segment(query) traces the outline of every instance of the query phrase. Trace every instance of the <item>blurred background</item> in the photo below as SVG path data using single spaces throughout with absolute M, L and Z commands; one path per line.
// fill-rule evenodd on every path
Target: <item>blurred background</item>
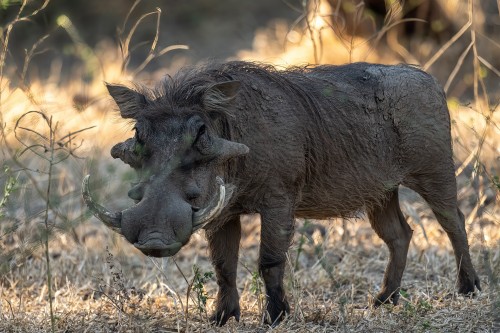
M 130 52 L 129 67 L 138 66 L 147 56 L 158 31 L 157 51 L 172 45 L 186 45 L 190 50 L 177 50 L 153 59 L 145 69 L 148 74 L 159 70 L 161 76 L 184 65 L 211 59 L 243 58 L 286 65 L 313 63 L 340 63 L 369 60 L 390 63 L 404 62 L 423 66 L 448 42 L 453 42 L 449 49 L 428 67 L 444 84 L 471 41 L 471 33 L 457 34 L 469 20 L 469 3 L 465 0 L 410 0 L 406 1 L 386 0 L 318 0 L 302 1 L 282 0 L 228 1 L 196 0 L 181 2 L 173 0 L 142 1 L 134 5 L 134 0 L 115 1 L 83 0 L 68 1 L 51 0 L 44 9 L 11 31 L 7 68 L 14 64 L 19 68 L 23 67 L 25 52 L 46 36 L 32 60 L 27 73 L 28 79 L 46 79 L 53 70 L 61 74 L 61 80 L 68 80 L 79 67 L 86 67 L 87 81 L 101 74 L 92 64 L 92 57 L 97 56 L 102 65 L 122 60 L 102 58 L 101 53 L 114 51 L 133 29 L 128 52 Z M 499 44 L 500 27 L 497 2 L 493 0 L 474 1 L 470 20 L 475 33 L 474 46 L 482 59 L 482 76 L 491 82 L 496 76 L 485 66 L 486 61 L 493 68 L 499 68 Z M 457 77 L 461 78 L 452 82 L 449 93 L 460 98 L 472 83 L 473 53 L 471 49 L 463 58 Z M 15 19 L 22 0 L 3 0 L 0 5 L 0 22 L 5 25 Z M 29 13 L 42 5 L 44 1 L 28 1 L 23 14 Z
M 455 272 L 451 246 L 421 198 L 402 188 L 401 203 L 414 233 L 405 276 L 405 306 L 393 312 L 369 312 L 365 307 L 367 295 L 377 293 L 385 263 L 386 248 L 364 220 L 297 221 L 297 235 L 290 252 L 289 287 L 297 315 L 285 331 L 310 323 L 316 329 L 372 331 L 382 327 L 396 331 L 407 325 L 407 330 L 488 331 L 496 320 L 500 275 L 500 208 L 498 203 L 500 187 L 500 4 L 495 0 L 362 0 L 225 0 L 156 1 L 46 0 L 0 0 L 0 331 L 94 330 L 96 322 L 108 331 L 179 326 L 185 319 L 185 330 L 207 323 L 201 312 L 176 312 L 196 278 L 193 263 L 210 272 L 204 236 L 199 232 L 175 258 L 157 262 L 148 259 L 89 215 L 83 206 L 80 193 L 82 177 L 90 172 L 95 197 L 111 209 L 123 209 L 133 203 L 125 196 L 136 175 L 126 165 L 110 158 L 109 147 L 133 135 L 133 125 L 119 118 L 116 107 L 106 92 L 104 82 L 153 85 L 163 76 L 174 74 L 179 68 L 212 60 L 240 59 L 274 64 L 279 67 L 310 64 L 340 64 L 362 61 L 390 64 L 405 63 L 417 65 L 435 76 L 448 94 L 460 205 L 464 213 L 474 261 L 486 292 L 464 306 L 448 295 L 454 290 Z M 256 266 L 258 254 L 259 216 L 244 216 L 239 276 L 239 286 L 249 331 L 260 325 L 262 303 Z M 443 319 L 449 311 L 464 319 L 459 329 Z M 207 307 L 210 311 L 216 286 L 213 280 L 206 282 L 208 300 Z M 300 285 L 312 286 L 319 294 L 301 292 Z M 428 293 L 421 294 L 424 279 Z M 322 298 L 322 308 L 314 303 Z

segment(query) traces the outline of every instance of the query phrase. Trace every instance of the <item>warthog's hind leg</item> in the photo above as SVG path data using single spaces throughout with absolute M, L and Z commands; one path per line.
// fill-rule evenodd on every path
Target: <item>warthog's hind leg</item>
M 396 306 L 399 296 L 399 290 L 403 273 L 405 268 L 408 250 L 412 234 L 412 230 L 408 224 L 399 207 L 398 194 L 397 188 L 389 196 L 383 207 L 375 207 L 368 211 L 369 219 L 373 228 L 379 237 L 381 237 L 388 247 L 390 252 L 389 261 L 386 268 L 381 290 L 374 300 L 374 305 L 377 306 L 390 300 Z
M 220 228 L 214 231 L 207 231 L 206 235 L 209 245 L 212 262 L 215 268 L 217 281 L 219 288 L 216 301 L 216 310 L 211 318 L 211 322 L 219 326 L 224 325 L 228 319 L 234 316 L 238 322 L 240 318 L 239 296 L 236 286 L 236 281 L 238 257 L 239 245 L 241 234 L 241 226 L 239 216 L 235 216 L 234 220 L 228 222 Z
M 413 176 L 408 182 L 408 187 L 419 193 L 422 197 L 429 205 L 443 229 L 447 234 L 451 242 L 455 256 L 458 274 L 458 291 L 462 294 L 469 294 L 475 292 L 475 287 L 479 290 L 481 290 L 479 279 L 471 261 L 465 226 L 465 221 L 464 216 L 458 207 L 457 200 L 457 195 L 455 174 L 453 170 L 453 164 L 449 162 L 449 166 L 441 168 L 434 173 L 418 176 Z

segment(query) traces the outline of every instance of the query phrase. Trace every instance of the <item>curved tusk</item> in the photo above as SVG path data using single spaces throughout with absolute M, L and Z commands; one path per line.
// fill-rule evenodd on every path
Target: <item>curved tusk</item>
M 193 213 L 193 232 L 197 231 L 197 230 L 202 228 L 218 216 L 227 204 L 233 193 L 233 187 L 231 186 L 226 187 L 222 179 L 217 176 L 216 181 L 219 186 L 218 188 L 218 192 L 213 198 L 208 205 L 208 206 Z
M 121 234 L 121 212 L 111 212 L 93 200 L 89 188 L 89 180 L 90 174 L 84 177 L 82 184 L 82 195 L 85 202 L 87 206 L 94 216 L 104 223 L 107 226 L 114 231 Z

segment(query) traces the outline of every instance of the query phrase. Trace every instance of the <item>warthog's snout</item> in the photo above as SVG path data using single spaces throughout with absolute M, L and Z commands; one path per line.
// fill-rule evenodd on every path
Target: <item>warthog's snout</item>
M 183 244 L 181 242 L 177 242 L 169 244 L 165 244 L 165 242 L 158 238 L 154 238 L 148 240 L 142 244 L 140 243 L 135 243 L 134 246 L 146 255 L 156 257 L 167 257 L 175 255 L 181 248 Z
M 147 213 L 137 210 L 141 203 L 139 203 L 121 212 L 111 212 L 93 200 L 89 187 L 89 174 L 83 179 L 82 186 L 82 193 L 84 201 L 92 213 L 107 226 L 113 230 L 124 236 L 146 255 L 157 257 L 162 257 L 171 256 L 178 252 L 182 246 L 186 243 L 192 233 L 203 227 L 218 216 L 227 204 L 232 195 L 233 191 L 232 186 L 226 186 L 221 178 L 217 177 L 217 190 L 206 207 L 202 208 L 191 206 L 186 202 L 182 201 L 183 206 L 191 207 L 187 219 L 181 217 L 182 214 L 175 219 L 168 222 L 169 227 L 176 228 L 171 234 L 157 231 L 162 229 L 157 226 L 148 224 L 146 229 L 156 230 L 150 233 L 146 230 L 141 230 L 141 223 L 148 223 L 146 215 L 153 216 L 155 212 Z M 177 204 L 177 212 L 181 202 Z M 133 219 L 134 225 L 129 224 Z M 134 217 L 131 220 L 130 213 Z M 174 217 L 175 214 L 168 214 Z

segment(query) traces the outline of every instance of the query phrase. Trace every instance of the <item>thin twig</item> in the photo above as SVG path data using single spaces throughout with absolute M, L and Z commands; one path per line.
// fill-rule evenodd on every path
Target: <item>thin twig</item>
M 463 52 L 460 56 L 453 70 L 449 76 L 446 83 L 443 88 L 445 92 L 446 93 L 447 93 L 450 86 L 455 77 L 462 66 L 466 56 L 467 56 L 473 45 L 472 41 L 469 45 Z
M 452 45 L 470 28 L 472 24 L 472 20 L 470 17 L 468 21 L 449 41 L 448 41 L 435 53 L 433 57 L 425 63 L 423 67 L 422 67 L 424 71 L 426 71 L 445 53 L 448 48 Z
M 44 239 L 45 245 L 45 256 L 47 267 L 47 280 L 48 292 L 50 311 L 51 324 L 52 332 L 55 332 L 55 318 L 53 310 L 52 293 L 52 278 L 50 265 L 49 244 L 49 236 L 50 232 L 49 223 L 49 218 L 51 186 L 53 173 L 54 147 L 55 140 L 53 131 L 52 130 L 52 117 L 50 117 L 49 125 L 50 131 L 50 135 L 49 139 L 51 151 L 49 163 L 48 178 L 47 188 L 46 193 L 46 200 L 44 221 L 45 229 L 46 234 Z
M 182 300 L 179 294 L 172 288 L 166 283 L 161 284 L 164 285 L 172 296 L 172 298 L 174 302 L 176 313 L 177 319 L 176 324 L 177 322 L 177 329 L 179 333 L 180 331 L 180 326 L 178 314 L 178 309 L 177 300 L 179 301 L 181 308 L 181 312 L 184 313 L 184 306 L 182 302 Z M 156 260 L 150 257 L 148 257 L 153 264 L 157 269 L 166 281 L 168 281 L 167 277 L 165 273 L 161 267 L 159 265 Z
M 141 1 L 142 0 L 135 0 L 134 4 L 131 7 L 126 16 L 121 29 L 119 31 L 120 34 L 124 32 L 125 31 L 125 27 L 128 22 L 128 20 L 130 17 L 130 16 L 136 7 Z
M 39 136 L 43 139 L 47 141 L 48 139 L 47 137 L 36 131 L 31 129 L 19 126 L 18 128 L 25 130 L 29 132 L 31 132 Z
M 489 69 L 495 74 L 500 77 L 500 70 L 496 69 L 492 64 L 487 61 L 482 57 L 478 55 L 477 57 L 479 61 Z

